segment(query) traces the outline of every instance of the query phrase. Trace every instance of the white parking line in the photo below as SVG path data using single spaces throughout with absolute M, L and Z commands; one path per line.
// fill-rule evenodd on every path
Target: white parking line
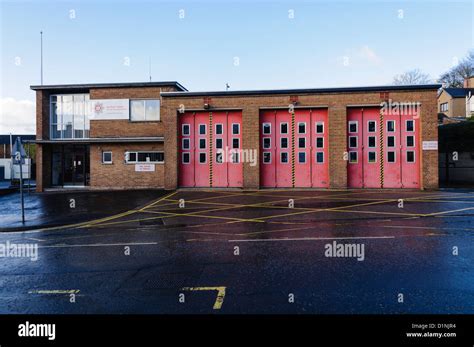
M 138 242 L 134 243 L 116 243 L 104 244 L 100 243 L 90 244 L 60 244 L 44 246 L 39 246 L 39 248 L 63 248 L 84 247 L 98 247 L 119 246 L 131 246 L 152 245 L 156 245 L 159 243 L 157 242 Z
M 344 240 L 367 239 L 392 239 L 396 236 L 367 236 L 365 237 L 314 237 L 292 238 L 284 238 L 262 239 L 240 239 L 228 240 L 228 242 L 262 242 L 283 241 L 306 241 L 311 240 L 315 241 L 322 240 Z

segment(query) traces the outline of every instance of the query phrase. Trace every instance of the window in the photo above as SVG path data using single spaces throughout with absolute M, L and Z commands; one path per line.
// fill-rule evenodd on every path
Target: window
M 182 141 L 182 149 L 185 150 L 189 150 L 190 148 L 190 139 L 188 138 L 183 138 Z
M 322 122 L 317 122 L 316 125 L 316 133 L 320 134 L 324 133 L 324 123 Z
M 207 159 L 206 158 L 206 153 L 204 152 L 200 152 L 199 155 L 199 163 L 201 164 L 205 164 Z
M 233 123 L 232 126 L 232 133 L 233 135 L 237 135 L 240 134 L 240 124 L 238 123 Z
M 92 105 L 89 99 L 89 94 L 67 94 L 62 95 L 54 95 L 50 96 L 50 139 L 89 138 L 90 128 L 90 116 L 92 112 Z
M 271 152 L 263 152 L 263 162 L 264 164 L 268 164 L 271 163 Z
M 349 133 L 357 133 L 358 131 L 358 122 L 356 121 L 349 121 L 348 129 Z
M 105 164 L 112 164 L 112 152 L 110 151 L 105 151 L 103 152 L 102 153 L 102 163 Z
M 395 147 L 395 137 L 393 136 L 388 136 L 387 139 L 387 147 Z
M 352 152 L 349 152 L 349 163 L 354 164 L 354 163 L 358 163 L 358 153 L 354 151 L 350 151 Z
M 182 153 L 182 163 L 185 164 L 189 164 L 190 162 L 190 153 L 188 152 L 184 153 Z
M 387 122 L 387 132 L 394 132 L 395 130 L 395 122 L 394 120 L 390 120 L 388 121 Z
M 283 148 L 288 148 L 288 138 L 284 137 L 283 136 L 280 140 L 280 147 Z
M 216 135 L 220 135 L 223 134 L 223 124 L 216 124 L 216 131 L 215 129 Z
M 316 163 L 324 163 L 324 152 L 316 152 Z
M 265 149 L 269 149 L 271 146 L 271 138 L 263 138 L 263 148 Z
M 368 132 L 376 132 L 376 121 L 368 121 Z
M 414 163 L 415 161 L 415 152 L 413 151 L 408 151 L 406 152 L 407 154 L 407 163 Z
M 304 152 L 298 152 L 298 162 L 301 163 L 306 163 L 306 153 Z
M 388 152 L 387 153 L 387 161 L 390 163 L 395 163 L 395 153 L 394 151 L 390 151 Z
M 126 163 L 164 163 L 164 152 L 126 152 Z
M 349 148 L 357 148 L 358 146 L 358 137 L 356 136 L 350 136 L 349 139 Z
M 447 112 L 449 109 L 448 103 L 447 102 L 445 103 L 440 104 L 440 111 L 443 112 Z
M 216 163 L 223 163 L 223 153 L 220 151 L 219 150 L 216 154 Z
M 239 163 L 239 153 L 240 152 L 236 151 L 232 153 L 232 162 L 235 163 Z
M 182 127 L 182 135 L 185 136 L 189 136 L 190 134 L 190 125 L 188 124 L 183 124 Z
M 263 123 L 262 126 L 262 133 L 266 135 L 271 134 L 271 124 L 269 123 Z
M 305 134 L 306 132 L 306 123 L 304 122 L 299 122 L 298 125 L 298 133 L 301 134 Z
M 199 139 L 199 149 L 206 149 L 206 139 Z
M 238 149 L 240 147 L 239 142 L 240 144 L 239 138 L 233 138 L 232 141 L 232 148 L 234 149 Z
M 281 163 L 288 163 L 288 152 L 281 152 L 280 154 L 280 158 L 282 159 L 280 159 Z
M 199 135 L 206 135 L 206 124 L 199 124 Z
M 306 148 L 306 138 L 302 137 L 298 138 L 298 148 Z
M 280 123 L 280 134 L 287 134 L 288 132 L 288 123 Z
M 368 154 L 368 163 L 375 163 L 376 161 L 376 152 L 372 151 L 369 151 Z
M 406 139 L 406 146 L 409 147 L 414 147 L 414 136 L 410 135 L 411 136 L 407 136 Z
M 368 147 L 371 148 L 375 148 L 376 146 L 376 137 L 374 136 L 369 136 L 368 139 Z
M 216 138 L 216 148 L 218 149 L 222 149 L 223 147 L 223 139 L 218 138 L 217 140 Z
M 322 137 L 317 137 L 316 140 L 316 148 L 323 148 L 324 146 L 324 138 Z
M 140 100 L 130 100 L 130 121 L 160 121 L 160 100 L 144 99 Z
M 412 120 L 407 120 L 406 123 L 406 131 L 409 132 L 413 132 L 414 130 L 414 121 Z

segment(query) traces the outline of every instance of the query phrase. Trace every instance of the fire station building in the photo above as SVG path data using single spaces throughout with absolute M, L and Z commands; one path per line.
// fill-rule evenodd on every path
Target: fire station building
M 237 91 L 190 92 L 177 82 L 53 85 L 30 86 L 36 91 L 37 143 L 37 190 L 77 188 L 114 189 L 161 188 L 172 190 L 181 187 L 234 188 L 252 189 L 269 188 L 380 188 L 436 189 L 438 185 L 437 116 L 437 91 L 441 85 L 428 85 Z

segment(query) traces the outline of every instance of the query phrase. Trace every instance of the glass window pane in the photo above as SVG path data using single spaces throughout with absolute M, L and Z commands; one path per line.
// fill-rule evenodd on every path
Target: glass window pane
M 316 162 L 319 163 L 323 163 L 324 161 L 324 153 L 322 152 L 317 152 L 316 155 Z
M 395 152 L 391 151 L 387 152 L 387 159 L 389 163 L 394 163 L 395 161 Z
M 376 122 L 374 121 L 369 121 L 368 124 L 368 132 L 375 132 L 376 130 Z
M 306 146 L 306 138 L 302 137 L 304 138 L 299 138 L 298 141 L 298 147 L 301 148 L 305 148 Z
M 304 152 L 299 152 L 298 155 L 298 162 L 301 163 L 305 163 L 306 161 L 306 153 Z
M 145 120 L 150 121 L 159 121 L 160 119 L 160 101 L 158 100 L 145 100 Z
M 323 148 L 324 146 L 324 138 L 322 137 L 318 137 L 316 140 L 316 147 L 319 148 Z
M 271 124 L 269 123 L 263 123 L 262 128 L 263 135 L 264 134 L 271 134 Z
M 305 134 L 306 132 L 306 123 L 298 123 L 298 133 L 301 134 Z
M 387 121 L 387 131 L 390 132 L 394 132 L 395 130 L 395 121 Z
M 356 152 L 349 152 L 349 162 L 352 163 L 357 163 L 358 161 L 358 153 Z
M 62 111 L 62 138 L 72 138 L 73 122 L 73 108 L 72 95 L 66 95 L 68 96 L 63 96 Z
M 349 139 L 349 147 L 352 148 L 356 148 L 357 146 L 357 136 L 350 136 Z
M 232 148 L 237 149 L 240 147 L 239 144 L 239 140 L 238 138 L 234 138 L 233 140 L 232 138 Z
M 317 123 L 316 126 L 316 133 L 323 133 L 324 131 L 324 127 L 323 123 Z
M 223 125 L 221 124 L 216 124 L 216 134 L 219 135 L 223 134 Z
M 271 161 L 271 152 L 263 152 L 263 163 L 270 163 Z
M 376 147 L 376 137 L 374 136 L 369 136 L 368 139 L 368 146 L 372 148 Z
M 406 139 L 406 143 L 407 147 L 413 147 L 414 145 L 414 136 L 407 136 Z
M 186 164 L 190 162 L 190 155 L 187 151 L 187 153 L 183 153 L 182 160 L 183 164 Z
M 145 119 L 145 112 L 144 101 L 142 100 L 131 100 L 130 103 L 130 117 L 132 121 L 144 121 Z
M 287 134 L 288 132 L 288 123 L 280 123 L 280 133 L 283 134 Z
M 199 124 L 199 134 L 201 135 L 205 135 L 206 133 L 206 125 L 204 124 Z
M 286 152 L 281 152 L 281 163 L 288 163 L 288 153 Z
M 269 149 L 271 146 L 271 138 L 267 138 L 269 137 L 263 139 L 263 148 L 265 149 Z
M 223 139 L 216 139 L 216 148 L 218 149 L 222 149 L 223 147 Z
M 375 163 L 376 161 L 376 152 L 370 151 L 372 152 L 368 152 L 368 162 L 371 163 Z
M 288 138 L 284 137 L 286 138 L 281 138 L 280 140 L 281 144 L 281 148 L 288 148 Z
M 405 130 L 410 132 L 414 131 L 414 121 L 412 120 L 407 120 L 406 125 L 407 129 Z
M 407 151 L 407 162 L 409 163 L 413 163 L 415 160 L 415 155 L 414 151 Z
M 237 135 L 240 133 L 240 125 L 236 123 L 235 123 L 233 124 L 232 125 L 232 134 Z
M 393 136 L 388 136 L 387 139 L 387 147 L 395 147 L 395 137 Z

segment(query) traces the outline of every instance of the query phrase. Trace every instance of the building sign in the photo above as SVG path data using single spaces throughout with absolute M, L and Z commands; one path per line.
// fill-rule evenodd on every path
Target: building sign
M 98 99 L 94 100 L 91 100 L 92 106 L 92 119 L 97 120 L 127 119 L 129 119 L 129 99 Z
M 154 172 L 155 170 L 155 164 L 135 164 L 135 171 L 138 172 Z
M 422 144 L 422 149 L 425 150 L 438 150 L 438 141 L 423 141 Z

